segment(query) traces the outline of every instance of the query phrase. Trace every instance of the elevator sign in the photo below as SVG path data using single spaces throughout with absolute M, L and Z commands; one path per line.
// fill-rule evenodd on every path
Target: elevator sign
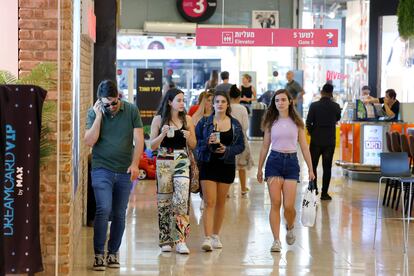
M 338 30 L 334 29 L 269 29 L 247 28 L 197 28 L 196 33 L 196 46 L 249 46 L 286 47 L 338 47 Z

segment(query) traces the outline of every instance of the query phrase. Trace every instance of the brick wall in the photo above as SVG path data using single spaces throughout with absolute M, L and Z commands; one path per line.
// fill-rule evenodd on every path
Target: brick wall
M 57 181 L 56 170 L 57 158 L 59 158 L 60 170 L 59 201 L 60 205 L 59 212 L 59 275 L 71 275 L 73 264 L 73 258 L 80 232 L 86 207 L 87 157 L 89 150 L 85 146 L 83 141 L 86 112 L 92 101 L 91 87 L 92 83 L 92 69 L 93 49 L 92 44 L 87 38 L 82 38 L 81 45 L 81 77 L 80 128 L 81 146 L 79 167 L 80 177 L 76 194 L 73 193 L 72 176 L 72 145 L 73 141 L 72 120 L 72 7 L 72 0 L 61 0 L 61 17 L 62 21 L 61 38 L 61 51 L 59 57 L 57 50 L 58 28 L 58 13 L 57 6 L 58 0 L 19 0 L 19 75 L 25 74 L 40 62 L 57 62 L 58 57 L 61 61 L 60 84 L 61 111 L 60 116 L 60 156 L 53 155 L 46 165 L 41 167 L 40 200 L 40 225 L 42 254 L 45 271 L 40 275 L 54 275 L 56 259 L 55 261 L 56 213 Z M 48 94 L 47 101 L 57 101 L 57 90 L 50 90 Z M 57 121 L 51 123 L 51 129 L 57 131 Z M 57 143 L 56 138 L 57 136 L 55 132 L 51 139 L 53 143 Z

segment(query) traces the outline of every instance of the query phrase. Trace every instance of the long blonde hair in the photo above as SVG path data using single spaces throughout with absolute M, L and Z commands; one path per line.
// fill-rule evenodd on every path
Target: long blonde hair
M 193 119 L 194 125 L 197 125 L 198 121 L 202 119 L 205 116 L 211 115 L 212 111 L 212 109 L 211 109 L 209 114 L 206 114 L 207 111 L 205 107 L 206 103 L 207 102 L 209 98 L 214 96 L 214 94 L 211 89 L 207 90 L 209 91 L 203 92 L 204 94 L 197 110 L 193 115 L 192 117 Z

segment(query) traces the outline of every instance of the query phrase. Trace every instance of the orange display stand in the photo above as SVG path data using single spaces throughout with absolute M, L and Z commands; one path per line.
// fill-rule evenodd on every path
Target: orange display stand
M 373 122 L 361 122 L 340 122 L 340 158 L 342 163 L 368 165 L 378 165 L 380 164 L 367 164 L 364 159 L 366 147 L 364 145 L 371 142 L 363 141 L 364 137 L 363 128 L 367 126 L 373 127 L 378 126 L 378 129 L 382 129 L 382 134 L 377 136 L 381 138 L 376 143 L 377 151 L 386 152 L 385 133 L 388 131 L 394 131 L 407 134 L 407 128 L 414 128 L 414 124 L 401 122 L 387 122 L 383 121 Z

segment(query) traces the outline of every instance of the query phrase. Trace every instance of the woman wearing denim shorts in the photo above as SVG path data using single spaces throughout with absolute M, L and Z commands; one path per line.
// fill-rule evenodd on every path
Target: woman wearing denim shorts
M 281 243 L 279 238 L 280 226 L 280 209 L 283 195 L 284 216 L 286 220 L 286 240 L 287 244 L 291 245 L 295 242 L 294 225 L 296 211 L 294 206 L 296 195 L 296 184 L 299 179 L 300 169 L 296 151 L 298 142 L 304 158 L 308 167 L 309 179 L 313 180 L 315 177 L 313 173 L 311 158 L 304 131 L 304 123 L 294 108 L 292 97 L 286 89 L 279 89 L 274 95 L 264 118 L 263 125 L 264 133 L 264 139 L 259 159 L 257 177 L 259 183 L 263 183 L 263 165 L 270 146 L 271 144 L 271 152 L 268 157 L 265 168 L 265 180 L 267 181 L 269 193 L 271 200 L 271 208 L 269 216 L 270 224 L 274 239 L 271 249 L 272 252 L 280 252 L 281 248 Z

